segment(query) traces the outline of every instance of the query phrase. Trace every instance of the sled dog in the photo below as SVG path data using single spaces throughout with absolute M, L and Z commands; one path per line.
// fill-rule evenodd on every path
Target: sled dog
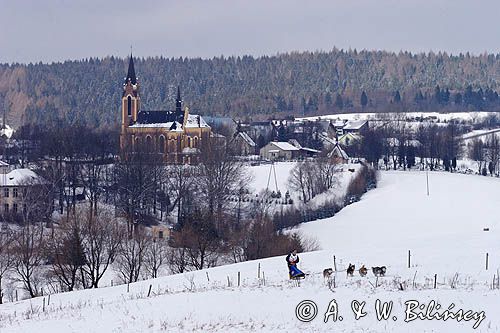
M 355 269 L 355 265 L 354 265 L 350 263 L 349 264 L 349 265 L 347 269 L 347 276 L 351 276 L 352 277 L 354 273 Z
M 372 271 L 375 276 L 385 276 L 386 270 L 386 266 L 377 267 L 376 265 L 376 267 L 372 267 Z
M 359 273 L 361 277 L 362 277 L 366 276 L 368 271 L 366 267 L 364 266 L 366 265 L 361 265 L 363 266 L 359 269 Z
M 323 270 L 323 276 L 326 280 L 326 278 L 330 278 L 333 273 L 333 269 L 331 268 L 327 268 Z

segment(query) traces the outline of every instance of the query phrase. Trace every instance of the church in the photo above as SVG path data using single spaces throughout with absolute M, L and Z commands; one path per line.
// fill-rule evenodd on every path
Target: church
M 197 162 L 201 147 L 208 142 L 212 135 L 211 128 L 200 115 L 189 114 L 189 107 L 183 107 L 179 86 L 174 110 L 145 111 L 141 109 L 140 86 L 135 73 L 134 62 L 131 54 L 128 69 L 127 76 L 123 85 L 123 93 L 121 103 L 121 128 L 120 141 L 121 157 L 126 159 L 131 153 L 145 150 L 151 153 L 157 153 L 167 164 L 193 164 Z

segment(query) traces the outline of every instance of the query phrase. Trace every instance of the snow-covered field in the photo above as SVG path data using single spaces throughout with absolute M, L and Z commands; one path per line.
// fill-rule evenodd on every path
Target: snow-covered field
M 490 129 L 476 130 L 469 132 L 465 134 L 461 137 L 463 141 L 468 141 L 472 139 L 478 138 L 484 141 L 490 137 L 491 135 L 495 135 L 500 136 L 500 128 L 496 128 L 494 129 Z
M 491 112 L 478 111 L 476 112 L 462 112 L 448 113 L 426 112 L 408 112 L 404 113 L 404 116 L 409 119 L 420 117 L 431 119 L 437 122 L 442 122 L 449 121 L 453 119 L 468 121 L 472 122 L 483 119 L 489 115 L 495 113 Z M 344 113 L 346 114 L 336 114 L 298 118 L 296 120 L 309 120 L 313 121 L 319 119 L 323 120 L 338 119 L 353 121 L 351 120 L 367 120 L 382 119 L 392 113 Z M 400 115 L 400 113 L 393 113 L 394 114 Z
M 284 195 L 288 190 L 295 203 L 299 203 L 299 198 L 298 193 L 292 191 L 289 186 L 289 179 L 290 173 L 297 162 L 275 162 L 274 165 L 270 164 L 263 164 L 256 166 L 250 166 L 249 171 L 252 177 L 252 181 L 251 188 L 252 192 L 257 194 L 264 190 L 275 191 L 279 190 Z M 332 196 L 339 198 L 343 197 L 351 179 L 354 177 L 355 173 L 348 170 L 353 170 L 358 171 L 360 167 L 360 163 L 350 163 L 348 164 L 339 165 L 339 171 L 337 177 L 337 186 L 326 192 L 315 197 L 310 204 L 310 206 L 323 204 L 328 199 L 332 199 Z
M 500 266 L 500 179 L 495 178 L 435 172 L 429 173 L 430 196 L 426 195 L 426 172 L 382 172 L 379 188 L 366 193 L 362 200 L 345 208 L 332 218 L 303 224 L 298 229 L 306 235 L 316 237 L 324 250 L 301 254 L 299 267 L 310 274 L 299 286 L 287 279 L 287 268 L 283 257 L 270 258 L 144 281 L 130 285 L 130 293 L 125 285 L 106 288 L 51 295 L 50 305 L 47 297 L 0 305 L 0 332 L 177 332 L 181 331 L 212 332 L 216 331 L 235 332 L 314 332 L 323 331 L 358 332 L 500 332 L 500 290 L 491 290 L 492 280 Z M 405 322 L 406 302 L 413 300 L 427 305 L 432 300 L 440 304 L 439 314 L 450 307 L 452 312 L 472 310 L 478 317 L 471 320 L 416 320 Z M 345 268 L 350 261 L 358 266 L 387 266 L 387 276 L 377 279 L 370 271 L 367 277 L 346 277 Z M 296 307 L 303 299 L 312 301 L 317 305 L 318 315 L 310 322 L 300 322 L 295 315 Z M 388 320 L 377 320 L 375 310 L 376 299 L 385 302 L 393 301 L 393 310 Z M 334 254 L 338 271 L 333 291 L 326 286 L 321 271 L 332 266 Z M 331 300 L 335 300 L 342 320 L 324 322 L 324 315 Z M 351 304 L 355 300 L 365 303 L 366 317 L 355 320 Z M 411 268 L 407 267 L 408 250 L 411 250 Z M 489 254 L 489 270 L 485 269 L 486 252 Z M 437 274 L 437 289 L 434 289 L 434 274 Z M 476 323 L 480 324 L 475 331 L 472 327 Z M 486 315 L 480 322 L 481 311 Z M 147 296 L 151 284 L 151 295 Z

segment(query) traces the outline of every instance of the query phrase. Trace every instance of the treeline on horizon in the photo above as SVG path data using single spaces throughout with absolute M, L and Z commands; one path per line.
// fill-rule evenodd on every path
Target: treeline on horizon
M 270 117 L 309 116 L 322 114 L 356 112 L 424 111 L 460 111 L 475 110 L 500 111 L 498 93 L 500 77 L 500 54 L 485 54 L 474 56 L 468 54 L 450 55 L 446 53 L 413 54 L 408 52 L 363 51 L 334 49 L 329 52 L 296 52 L 267 56 L 216 57 L 209 59 L 152 57 L 135 59 L 135 67 L 141 86 L 142 110 L 172 109 L 177 85 L 181 87 L 183 98 L 192 113 L 235 117 L 244 120 L 266 119 Z M 26 123 L 44 124 L 62 120 L 71 124 L 79 123 L 99 127 L 113 126 L 118 123 L 123 80 L 126 74 L 128 60 L 111 56 L 102 59 L 96 58 L 48 64 L 0 64 L 0 116 L 5 112 L 8 123 L 16 127 Z

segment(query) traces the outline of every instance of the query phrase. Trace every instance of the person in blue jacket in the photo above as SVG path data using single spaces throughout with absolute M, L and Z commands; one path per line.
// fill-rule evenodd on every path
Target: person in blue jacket
M 293 250 L 293 251 L 286 256 L 286 259 L 289 270 L 289 276 L 291 279 L 294 278 L 304 277 L 304 273 L 297 268 L 297 264 L 300 260 L 296 249 Z

